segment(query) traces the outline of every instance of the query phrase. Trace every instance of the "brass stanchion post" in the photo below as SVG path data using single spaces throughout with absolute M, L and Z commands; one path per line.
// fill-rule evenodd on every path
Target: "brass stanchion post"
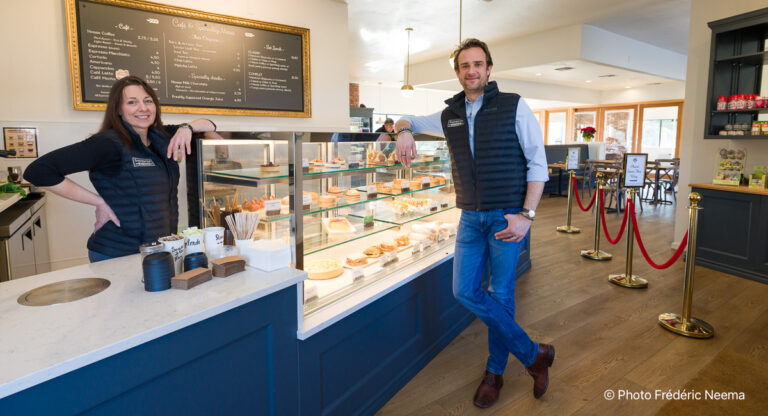
M 596 197 L 597 200 L 594 205 L 595 218 L 594 223 L 594 249 L 582 250 L 580 254 L 586 258 L 598 261 L 606 261 L 611 259 L 612 255 L 599 249 L 601 217 L 602 206 L 600 203 L 600 193 L 603 188 L 603 173 L 598 171 L 596 175 L 598 184 L 597 189 L 598 194 Z
M 695 271 L 695 257 L 699 210 L 703 210 L 698 205 L 702 198 L 700 194 L 695 192 L 690 194 L 689 199 L 691 205 L 689 207 L 689 222 L 686 263 L 684 283 L 684 294 L 682 315 L 671 313 L 660 314 L 658 320 L 659 324 L 664 328 L 679 335 L 696 338 L 710 338 L 714 336 L 714 330 L 712 326 L 703 320 L 691 317 L 693 286 Z
M 632 288 L 647 288 L 648 284 L 647 280 L 632 274 L 633 249 L 634 241 L 634 228 L 631 219 L 627 218 L 627 241 L 626 262 L 625 273 L 621 274 L 609 274 L 609 280 L 610 282 L 623 287 Z M 625 205 L 625 209 L 629 209 L 630 203 L 633 199 L 636 191 L 634 188 L 629 188 L 627 192 L 628 193 L 627 202 Z M 629 215 L 631 214 L 628 210 L 624 215 Z
M 556 227 L 557 232 L 570 233 L 580 233 L 580 228 L 571 226 L 572 208 L 572 202 L 576 191 L 573 186 L 574 170 L 569 170 L 569 183 L 567 209 L 567 218 L 566 225 Z

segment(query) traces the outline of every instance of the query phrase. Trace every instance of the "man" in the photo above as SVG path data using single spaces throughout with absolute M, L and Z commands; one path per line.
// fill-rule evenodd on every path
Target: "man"
M 441 112 L 425 117 L 404 117 L 396 123 L 397 138 L 396 157 L 407 167 L 416 153 L 413 133 L 426 133 L 445 137 L 450 151 L 457 206 L 462 209 L 455 250 L 453 289 L 456 298 L 488 326 L 489 356 L 485 373 L 474 397 L 474 404 L 479 407 L 489 407 L 497 401 L 503 383 L 502 376 L 510 352 L 520 360 L 534 379 L 534 396 L 539 399 L 548 387 L 548 370 L 554 359 L 554 349 L 551 345 L 534 343 L 514 319 L 514 299 L 517 259 L 532 222 L 548 175 L 542 135 L 538 123 L 527 104 L 516 94 L 498 92 L 496 82 L 488 82 L 493 63 L 486 44 L 476 39 L 467 39 L 457 49 L 453 67 L 464 91 L 445 101 L 448 107 Z M 482 287 L 485 264 L 490 266 L 490 288 Z

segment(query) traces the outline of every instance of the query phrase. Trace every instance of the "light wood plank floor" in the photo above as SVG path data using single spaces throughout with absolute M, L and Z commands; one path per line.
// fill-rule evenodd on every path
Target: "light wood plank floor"
M 472 403 L 472 397 L 484 370 L 487 356 L 487 329 L 477 319 L 389 401 L 378 415 L 552 415 L 757 414 L 754 409 L 768 409 L 768 396 L 763 389 L 768 383 L 768 285 L 700 267 L 696 268 L 692 315 L 714 325 L 716 336 L 708 340 L 691 339 L 672 334 L 657 325 L 657 316 L 665 312 L 681 313 L 683 292 L 684 263 L 682 259 L 668 269 L 656 270 L 648 266 L 635 244 L 634 273 L 650 280 L 647 290 L 624 289 L 607 282 L 608 273 L 624 273 L 626 237 L 613 247 L 602 237 L 600 247 L 614 255 L 613 261 L 595 262 L 579 257 L 579 250 L 591 248 L 593 243 L 593 216 L 574 207 L 572 224 L 582 228 L 582 233 L 571 235 L 557 233 L 554 228 L 565 223 L 566 198 L 549 198 L 545 196 L 540 205 L 532 235 L 532 269 L 517 281 L 517 320 L 535 341 L 555 344 L 557 357 L 550 371 L 550 387 L 541 400 L 532 398 L 532 380 L 512 355 L 504 375 L 505 381 L 499 402 L 490 409 L 478 409 Z M 637 212 L 641 236 L 655 262 L 664 262 L 671 256 L 673 236 L 674 206 L 646 206 L 644 212 Z M 636 393 L 685 389 L 745 392 L 745 401 L 605 400 L 604 393 L 607 389 L 628 391 Z M 614 237 L 620 222 L 614 213 L 608 217 L 609 230 Z M 687 204 L 687 194 L 681 193 L 681 203 Z

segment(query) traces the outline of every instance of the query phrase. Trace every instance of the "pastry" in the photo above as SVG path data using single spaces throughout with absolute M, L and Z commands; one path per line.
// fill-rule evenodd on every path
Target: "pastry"
M 340 188 L 336 186 L 331 186 L 328 190 L 328 195 L 331 195 L 335 197 L 339 198 L 342 196 L 343 192 L 344 191 Z
M 377 151 L 374 156 L 374 158 L 369 162 L 376 164 L 386 164 L 387 162 L 387 156 L 381 151 Z
M 381 256 L 383 252 L 382 251 L 380 247 L 376 246 L 372 246 L 368 248 L 366 248 L 363 252 L 363 254 L 370 258 L 376 258 Z
M 375 160 L 376 154 L 373 152 L 369 152 L 367 155 L 367 159 L 369 163 L 374 162 Z
M 336 197 L 331 195 L 324 195 L 319 198 L 319 206 L 322 208 L 330 208 L 336 206 Z
M 367 264 L 368 257 L 366 256 L 354 256 L 352 257 L 347 257 L 346 260 L 346 264 L 350 266 L 357 267 Z
M 332 159 L 330 163 L 335 164 L 342 165 L 346 163 L 346 161 L 344 158 L 338 157 L 333 159 Z
M 417 180 L 415 179 L 410 181 L 410 189 L 413 190 L 418 190 L 422 189 L 422 184 L 421 180 Z
M 328 229 L 332 231 L 344 232 L 353 231 L 353 229 L 351 225 L 347 219 L 342 217 L 343 218 L 330 218 L 328 221 Z
M 395 153 L 394 151 L 390 153 L 387 159 L 387 164 L 389 165 L 393 165 L 399 163 L 396 159 L 395 157 Z
M 437 186 L 440 184 L 437 176 L 430 176 L 430 186 L 432 187 Z
M 397 243 L 392 241 L 387 241 L 380 243 L 380 245 L 379 246 L 383 252 L 391 252 L 395 250 L 397 246 Z
M 356 202 L 360 201 L 361 197 L 360 193 L 356 190 L 354 189 L 348 189 L 344 194 L 345 199 L 349 202 Z
M 397 246 L 401 247 L 403 246 L 407 246 L 410 242 L 409 237 L 406 235 L 402 235 L 400 236 L 395 238 L 395 243 L 396 241 Z
M 288 196 L 281 198 L 281 205 L 284 206 L 288 206 L 289 204 L 289 198 Z
M 337 277 L 343 273 L 343 268 L 341 262 L 335 259 L 319 259 L 317 260 L 310 260 L 305 264 L 304 269 L 308 274 L 308 279 L 315 280 L 323 280 Z
M 392 193 L 392 187 L 385 184 L 383 184 L 379 187 L 377 187 L 377 191 L 381 193 L 385 193 L 388 194 Z
M 280 166 L 272 163 L 273 162 L 268 162 L 268 163 L 260 165 L 260 171 L 263 172 L 268 172 L 272 173 L 279 172 L 280 170 Z

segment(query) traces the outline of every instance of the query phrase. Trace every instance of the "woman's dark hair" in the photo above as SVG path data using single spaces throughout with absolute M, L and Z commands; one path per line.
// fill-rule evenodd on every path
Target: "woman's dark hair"
M 155 119 L 153 125 L 157 129 L 165 135 L 169 136 L 164 129 L 161 120 L 161 110 L 159 101 L 153 88 L 144 80 L 136 76 L 131 75 L 122 78 L 116 81 L 111 88 L 107 102 L 107 106 L 100 132 L 112 129 L 117 132 L 123 143 L 126 148 L 130 148 L 133 144 L 129 133 L 123 124 L 122 118 L 120 115 L 120 109 L 122 102 L 123 92 L 125 88 L 132 85 L 136 85 L 142 87 L 152 99 L 156 107 Z
M 489 67 L 493 65 L 493 63 L 489 49 L 486 43 L 474 38 L 470 38 L 463 41 L 455 51 L 454 62 L 454 67 L 455 71 L 459 71 L 458 65 L 458 61 L 460 53 L 465 50 L 476 47 L 480 48 L 484 51 L 486 58 L 486 66 Z

